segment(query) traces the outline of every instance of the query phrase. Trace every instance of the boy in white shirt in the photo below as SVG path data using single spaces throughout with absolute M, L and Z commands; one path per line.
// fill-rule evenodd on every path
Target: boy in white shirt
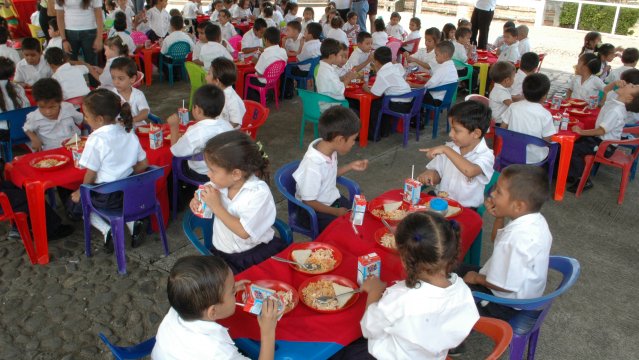
M 539 65 L 539 57 L 536 53 L 532 52 L 528 52 L 523 54 L 522 53 L 519 69 L 517 70 L 513 84 L 510 89 L 511 94 L 513 102 L 519 101 L 523 99 L 523 90 L 522 88 L 523 82 L 527 75 L 535 73 Z
M 185 42 L 189 44 L 190 49 L 192 49 L 194 45 L 193 41 L 189 35 L 183 31 L 184 24 L 182 16 L 173 16 L 170 20 L 171 30 L 170 34 L 163 40 L 162 45 L 160 52 L 163 54 L 166 54 L 171 46 L 172 45 L 178 42 Z
M 438 65 L 436 58 L 435 48 L 441 36 L 440 29 L 433 27 L 426 30 L 424 38 L 425 48 L 422 48 L 412 55 L 408 52 L 404 53 L 409 62 L 416 64 L 419 66 L 420 71 L 431 71 L 431 74 Z
M 166 9 L 167 4 L 169 0 L 158 0 L 154 7 L 146 11 L 146 15 L 148 24 L 151 30 L 146 33 L 147 37 L 152 41 L 156 41 L 167 36 L 170 28 L 170 16 Z
M 500 34 L 495 40 L 492 45 L 493 50 L 494 49 L 499 49 L 503 51 L 504 48 L 505 50 L 506 45 L 504 41 L 503 31 L 501 36 Z M 508 28 L 516 28 L 515 22 L 511 21 L 506 21 L 504 24 L 502 29 L 504 30 Z
M 600 92 L 604 92 L 604 98 L 607 93 L 614 88 L 616 82 L 607 85 L 596 75 L 596 71 L 599 71 L 601 67 L 601 63 L 597 55 L 590 53 L 586 53 L 581 55 L 575 68 L 575 75 L 571 82 L 570 87 L 567 91 L 567 97 L 570 98 L 580 99 L 589 102 L 591 96 L 595 96 L 599 97 Z
M 205 65 L 199 58 L 203 45 L 207 43 L 208 41 L 206 37 L 205 31 L 206 27 L 211 23 L 207 21 L 208 22 L 203 22 L 198 24 L 196 29 L 197 33 L 197 41 L 193 47 L 192 58 L 192 62 L 193 62 L 201 66 Z
M 255 56 L 258 51 L 264 51 L 264 44 L 262 38 L 267 27 L 266 21 L 260 18 L 255 20 L 253 28 L 245 33 L 243 36 L 241 44 L 241 49 L 244 54 L 249 54 Z
M 60 48 L 62 49 L 63 45 L 62 44 L 62 38 L 61 38 L 57 22 L 57 20 L 55 17 L 49 20 L 49 28 L 48 33 L 50 38 L 48 42 L 47 41 L 46 49 L 55 47 Z
M 622 73 L 627 70 L 636 68 L 637 63 L 639 59 L 639 50 L 636 48 L 626 48 L 622 53 L 621 60 L 623 65 L 615 69 L 610 72 L 606 79 L 606 83 L 614 82 L 620 79 Z
M 320 138 L 313 141 L 309 146 L 300 164 L 292 176 L 296 182 L 296 197 L 315 211 L 317 216 L 318 232 L 321 233 L 332 221 L 348 212 L 351 206 L 347 198 L 341 195 L 336 185 L 336 179 L 351 170 L 360 171 L 366 170 L 369 160 L 358 160 L 338 168 L 337 155 L 343 156 L 349 153 L 353 146 L 360 129 L 360 122 L 357 116 L 352 110 L 339 106 L 332 106 L 323 112 L 319 120 L 319 130 Z M 311 227 L 309 214 L 300 208 L 298 212 L 298 218 L 304 227 Z
M 399 24 L 401 17 L 398 12 L 393 12 L 390 17 L 390 21 L 386 26 L 385 30 L 389 37 L 390 38 L 394 38 L 398 40 L 403 41 L 406 35 L 406 33 L 402 26 Z
M 16 64 L 16 69 L 13 81 L 23 86 L 31 87 L 39 79 L 51 77 L 52 71 L 42 55 L 42 50 L 40 42 L 34 38 L 29 37 L 22 40 L 22 51 L 24 58 Z
M 224 5 L 222 1 L 223 0 L 215 0 L 211 5 L 211 6 L 213 10 L 211 13 L 210 17 L 210 21 L 213 23 L 217 23 L 218 21 L 219 12 L 223 9 L 224 9 Z
M 489 107 L 481 103 L 473 101 L 464 101 L 453 106 L 450 111 L 449 118 L 451 125 L 450 135 L 453 142 L 420 151 L 425 152 L 428 158 L 433 159 L 426 166 L 426 170 L 418 176 L 418 180 L 425 185 L 436 186 L 437 191 L 447 192 L 451 198 L 456 199 L 462 206 L 476 209 L 484 202 L 484 188 L 489 182 L 493 174 L 494 156 L 492 151 L 486 144 L 484 137 L 490 125 L 491 112 Z
M 233 61 L 222 57 L 219 57 L 212 61 L 212 62 L 206 77 L 207 83 L 215 85 L 224 90 L 225 102 L 220 118 L 229 122 L 234 128 L 238 128 L 242 126 L 244 116 L 246 112 L 246 106 L 233 87 L 237 78 L 237 69 Z
M 125 17 L 126 27 L 126 31 L 130 32 L 133 31 L 133 19 L 135 14 L 132 8 L 128 5 L 127 0 L 117 0 L 117 6 L 113 13 L 114 19 L 116 14 L 122 12 Z
M 262 77 L 266 69 L 276 61 L 282 61 L 286 64 L 288 57 L 285 50 L 279 46 L 280 40 L 280 32 L 278 28 L 270 27 L 264 31 L 264 37 L 265 47 L 264 51 L 256 62 L 255 67 L 257 78 L 250 78 L 251 84 L 263 87 L 266 83 L 266 79 Z M 255 89 L 249 88 L 245 98 L 259 102 L 260 98 L 259 94 Z
M 184 19 L 186 19 L 190 20 L 192 24 L 196 22 L 197 16 L 202 14 L 201 5 L 201 0 L 189 0 L 184 6 L 182 10 L 182 15 Z
M 83 65 L 74 66 L 67 62 L 67 57 L 64 51 L 60 48 L 48 48 L 45 53 L 45 59 L 51 68 L 53 73 L 52 78 L 58 81 L 63 91 L 63 96 L 64 100 L 87 95 L 90 91 L 84 76 L 90 72 L 87 67 Z
M 221 42 L 221 34 L 220 27 L 215 24 L 208 24 L 205 30 L 205 35 L 208 41 L 201 48 L 199 56 L 199 60 L 203 65 L 204 69 L 208 71 L 212 61 L 217 58 L 222 57 L 233 61 L 233 58 L 226 47 Z
M 286 30 L 286 34 L 285 47 L 288 56 L 296 56 L 301 53 L 305 38 L 303 34 L 301 33 L 302 29 L 300 21 L 293 20 L 287 23 Z
M 407 52 L 412 53 L 416 45 L 418 48 L 418 44 L 407 44 L 407 42 L 417 39 L 421 39 L 420 29 L 421 31 L 421 20 L 416 17 L 410 19 L 409 26 L 410 34 L 406 38 L 400 50 L 403 52 Z
M 8 29 L 4 27 L 0 27 L 0 57 L 4 57 L 12 60 L 16 64 L 20 63 L 21 58 L 18 52 L 14 49 L 6 44 L 8 40 L 9 34 Z
M 528 37 L 529 29 L 526 25 L 521 25 L 517 27 L 517 29 L 518 46 L 520 56 L 526 53 L 531 51 L 531 47 L 530 42 Z
M 340 16 L 335 16 L 331 21 L 331 28 L 326 35 L 326 38 L 331 38 L 336 40 L 348 46 L 349 44 L 348 37 L 345 32 L 341 29 L 343 25 L 343 21 Z
M 458 73 L 452 60 L 451 61 L 454 51 L 454 45 L 449 41 L 442 41 L 436 45 L 434 50 L 436 59 L 438 65 L 432 72 L 432 77 L 428 79 L 417 76 L 417 78 L 423 81 L 426 81 L 426 89 L 431 89 L 443 85 L 453 83 L 457 83 L 458 79 Z M 443 91 L 434 91 L 436 92 L 427 91 L 424 96 L 423 104 L 439 106 L 442 102 L 446 93 Z
M 492 113 L 492 117 L 498 125 L 502 123 L 502 115 L 509 107 L 513 102 L 510 91 L 510 87 L 514 81 L 516 69 L 514 65 L 508 62 L 501 62 L 497 61 L 490 69 L 489 75 L 495 84 L 489 95 L 489 103 Z
M 231 19 L 231 15 L 229 11 L 224 9 L 219 12 L 218 20 L 221 31 L 222 39 L 228 41 L 232 37 L 238 34 L 234 27 L 230 21 Z
M 455 50 L 454 54 L 452 58 L 467 64 L 469 58 L 468 54 L 470 46 L 470 40 L 472 32 L 467 28 L 461 27 L 456 30 L 455 35 L 455 40 L 453 43 Z M 464 67 L 459 67 L 458 70 L 465 69 Z
M 363 70 L 366 71 L 370 71 L 370 65 L 373 60 L 373 55 L 372 50 L 373 42 L 371 34 L 365 31 L 363 31 L 357 34 L 357 48 L 353 50 L 345 66 L 345 68 L 357 73 Z
M 388 35 L 386 32 L 386 27 L 384 23 L 383 19 L 379 18 L 374 21 L 374 30 L 376 30 L 372 33 L 372 37 L 373 43 L 372 48 L 375 50 L 386 45 L 388 42 Z
M 526 77 L 523 86 L 524 100 L 512 104 L 501 117 L 503 121 L 501 127 L 517 132 L 540 138 L 547 141 L 551 141 L 551 137 L 556 133 L 552 116 L 548 110 L 543 107 L 548 92 L 550 88 L 550 82 L 547 76 L 543 74 L 535 73 Z M 548 148 L 534 145 L 527 145 L 526 150 L 526 164 L 535 164 L 545 159 L 548 155 Z
M 504 31 L 504 42 L 506 46 L 504 50 L 497 50 L 498 57 L 498 61 L 508 61 L 514 64 L 520 59 L 519 46 L 517 41 L 518 33 L 516 28 L 505 28 Z
M 312 22 L 314 23 L 309 23 L 305 30 L 304 41 L 300 52 L 297 56 L 297 60 L 301 62 L 316 57 L 321 56 L 321 43 L 319 39 L 322 32 L 321 24 Z M 308 71 L 310 70 L 310 65 L 302 65 L 297 68 L 292 70 L 296 76 L 306 76 Z
M 334 65 L 337 65 L 339 61 L 339 54 L 341 50 L 340 43 L 334 39 L 325 39 L 321 45 L 321 57 L 315 83 L 317 89 L 317 93 L 325 95 L 338 100 L 344 100 L 345 85 L 349 83 L 356 75 L 352 72 L 348 72 L 342 81 Z M 309 24 L 307 31 L 311 25 Z

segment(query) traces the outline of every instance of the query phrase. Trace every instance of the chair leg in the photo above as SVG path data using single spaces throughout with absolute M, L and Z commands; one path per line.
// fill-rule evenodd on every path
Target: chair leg
M 299 144 L 301 150 L 303 147 L 304 142 L 305 124 L 305 119 L 306 118 L 302 117 L 300 135 L 300 139 Z
M 166 230 L 164 226 L 162 211 L 159 203 L 156 204 L 156 209 L 155 213 L 159 229 L 161 239 L 163 244 L 165 255 L 167 256 L 169 255 L 169 251 L 168 242 L 166 234 Z
M 37 257 L 35 251 L 34 245 L 30 234 L 27 219 L 26 213 L 15 213 L 15 223 L 28 256 L 31 263 L 34 266 L 37 262 Z
M 631 168 L 630 177 L 630 181 L 633 181 L 635 177 L 637 169 L 637 168 L 639 161 L 639 157 L 637 157 L 633 163 Z
M 84 227 L 85 247 L 85 256 L 90 257 L 92 256 L 91 245 L 91 222 L 90 220 L 91 216 L 91 212 L 83 209 L 83 216 L 84 220 L 83 223 Z M 84 209 L 84 204 L 83 207 Z
M 438 135 L 438 126 L 440 114 L 439 110 L 433 110 L 433 123 L 432 138 L 435 139 Z
M 260 97 L 260 101 L 262 105 L 262 106 L 267 107 L 266 100 L 266 92 L 264 88 L 262 86 L 259 90 Z
M 630 168 L 629 166 L 625 166 L 622 170 L 622 175 L 619 193 L 618 198 L 618 203 L 620 206 L 623 202 L 627 185 L 629 181 L 630 173 Z
M 123 218 L 115 218 L 110 221 L 114 247 L 117 262 L 118 270 L 119 274 L 126 274 L 126 267 L 125 244 L 125 230 L 124 232 L 125 224 Z
M 279 84 L 278 84 L 273 88 L 274 94 L 276 96 L 274 96 L 276 108 L 277 109 L 279 110 L 279 90 Z M 283 95 L 283 92 L 282 93 Z
M 173 65 L 174 64 L 169 64 L 167 68 L 168 68 L 168 74 L 169 78 L 168 80 L 171 87 L 174 85 L 173 80 L 174 82 Z
M 581 195 L 584 186 L 589 177 L 591 171 L 594 163 L 594 156 L 592 155 L 587 155 L 585 158 L 585 167 L 580 181 L 578 187 L 577 191 L 575 195 L 577 198 Z
M 524 336 L 513 334 L 513 336 L 510 347 L 510 360 L 523 360 L 523 355 L 526 348 L 526 345 L 528 341 L 528 336 Z
M 380 128 L 383 115 L 383 114 L 381 111 L 378 115 L 375 127 L 374 136 L 374 141 L 379 141 L 380 137 Z
M 163 81 L 163 71 L 164 63 L 162 57 L 162 55 L 159 56 L 158 65 L 159 75 L 160 81 Z M 148 75 L 151 76 L 151 74 Z
M 406 147 L 408 143 L 409 130 L 410 124 L 410 116 L 404 116 L 400 119 L 403 121 L 403 147 Z
M 534 360 L 537 342 L 539 334 L 540 329 L 538 329 L 530 335 L 530 339 L 528 343 L 528 349 L 527 360 Z
M 416 134 L 416 141 L 419 141 L 420 131 L 420 127 L 421 117 L 422 116 L 419 115 L 415 116 L 415 122 L 416 128 L 415 126 Z

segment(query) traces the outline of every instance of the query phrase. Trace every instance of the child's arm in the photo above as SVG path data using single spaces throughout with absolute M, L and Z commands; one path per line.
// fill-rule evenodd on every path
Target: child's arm
M 273 299 L 269 298 L 263 304 L 260 316 L 258 316 L 258 323 L 260 327 L 261 339 L 260 353 L 259 354 L 258 360 L 269 360 L 274 359 L 275 343 L 275 331 L 277 324 L 277 318 L 278 314 L 276 302 Z
M 140 112 L 140 113 L 134 117 L 133 118 L 133 123 L 136 123 L 144 120 L 147 119 L 149 112 L 150 112 L 149 109 L 145 109 L 141 111 Z
M 145 159 L 136 163 L 133 168 L 134 174 L 139 174 L 145 172 L 148 167 L 148 161 L 145 157 Z
M 352 70 L 354 72 L 358 72 L 365 68 L 369 64 L 373 61 L 373 54 L 371 51 L 371 53 L 367 59 L 367 60 L 362 63 L 358 65 L 353 67 Z
M 412 56 L 411 56 L 409 52 L 405 52 L 405 56 L 409 62 L 415 63 L 422 67 L 426 69 L 430 69 L 430 65 L 429 64 L 418 59 Z
M 486 211 L 495 217 L 495 218 L 491 234 L 491 240 L 493 243 L 497 235 L 497 231 L 503 228 L 505 224 L 505 220 L 504 217 L 497 217 L 495 213 L 495 205 L 492 197 L 487 197 L 484 202 L 484 206 L 486 207 Z
M 196 60 L 192 60 L 192 62 L 200 66 L 204 66 L 204 64 L 201 60 L 197 59 Z
M 504 105 L 509 106 L 513 103 L 512 97 L 511 99 L 505 99 L 503 102 Z
M 176 113 L 174 113 L 167 118 L 167 124 L 169 124 L 170 128 L 170 132 L 171 146 L 175 144 L 179 140 L 182 135 L 179 130 L 180 119 Z
M 378 277 L 372 276 L 365 280 L 361 287 L 361 290 L 367 293 L 366 307 L 373 303 L 378 302 L 381 298 L 387 286 L 385 282 L 381 281 Z
M 578 125 L 574 125 L 571 130 L 581 136 L 601 136 L 605 134 L 606 130 L 602 127 L 601 126 L 594 129 L 589 130 L 581 129 Z
M 492 284 L 486 280 L 486 276 L 478 273 L 474 271 L 471 271 L 465 274 L 463 281 L 467 284 L 474 284 L 481 285 L 487 288 L 498 291 L 510 293 L 511 291 L 504 289 Z
M 28 130 L 24 132 L 29 138 L 31 142 L 31 146 L 33 150 L 37 152 L 42 150 L 42 146 L 43 146 L 41 139 L 37 136 L 37 134 L 31 131 Z
M 572 98 L 572 94 L 573 92 L 572 88 L 569 88 L 568 90 L 567 88 L 566 95 L 568 99 Z
M 440 183 L 441 182 L 441 178 L 439 174 L 436 170 L 428 169 L 421 173 L 417 178 L 422 184 L 427 185 L 436 185 Z
M 87 169 L 83 180 L 83 184 L 94 184 L 97 178 L 97 172 L 89 169 Z M 71 200 L 77 204 L 80 200 L 80 189 L 75 190 L 71 195 Z
M 339 217 L 347 213 L 348 209 L 342 207 L 338 208 L 332 207 L 315 200 L 303 200 L 303 202 L 317 212 L 323 213 L 335 216 L 335 217 Z
M 209 206 L 216 218 L 223 222 L 223 224 L 229 228 L 232 232 L 241 238 L 246 240 L 251 236 L 244 228 L 239 218 L 231 215 L 221 203 L 220 194 L 219 190 L 216 189 L 209 185 L 202 188 L 201 197 L 208 207 Z M 193 208 L 193 200 L 190 207 Z
M 425 152 L 429 158 L 433 158 L 438 155 L 442 154 L 448 157 L 458 170 L 468 178 L 473 178 L 481 174 L 482 174 L 482 169 L 477 165 L 471 162 L 466 159 L 461 155 L 455 152 L 451 147 L 445 145 L 441 145 L 433 148 L 423 149 L 418 150 L 421 152 Z
M 512 96 L 512 102 L 517 102 L 523 100 L 524 98 L 523 94 L 519 95 L 516 95 Z
M 364 160 L 360 160 L 354 161 L 338 169 L 337 176 L 341 176 L 346 173 L 352 170 L 359 171 L 365 171 L 368 165 L 368 160 L 366 159 L 362 159 Z

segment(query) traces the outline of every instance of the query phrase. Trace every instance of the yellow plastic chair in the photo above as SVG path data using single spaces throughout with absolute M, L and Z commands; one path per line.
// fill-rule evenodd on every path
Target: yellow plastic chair
M 194 94 L 196 90 L 200 87 L 205 84 L 206 71 L 199 65 L 192 62 L 186 62 L 185 64 L 186 70 L 188 74 L 191 87 L 189 105 L 189 110 L 192 110 L 192 103 Z
M 36 25 L 30 24 L 28 24 L 29 29 L 32 37 L 38 39 L 40 42 L 43 47 L 46 40 L 43 33 L 42 28 Z

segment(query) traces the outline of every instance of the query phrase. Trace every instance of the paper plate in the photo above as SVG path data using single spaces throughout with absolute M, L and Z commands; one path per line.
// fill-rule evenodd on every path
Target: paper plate
M 72 150 L 75 146 L 75 142 L 73 137 L 62 142 L 61 145 L 67 149 L 68 150 Z M 78 138 L 79 140 L 79 144 L 78 149 L 83 149 L 85 145 L 88 138 L 88 136 L 82 136 Z M 66 145 L 70 143 L 69 147 Z
M 321 310 L 314 307 L 310 304 L 306 302 L 303 296 L 303 290 L 310 284 L 321 280 L 325 280 L 330 281 L 343 286 L 349 287 L 353 289 L 357 289 L 358 287 L 354 282 L 346 278 L 340 276 L 334 275 L 320 275 L 308 279 L 303 282 L 300 286 L 298 291 L 300 298 L 301 302 L 308 307 L 313 310 L 320 313 L 334 313 L 343 311 L 347 309 L 353 305 L 358 301 L 360 293 L 353 294 L 352 296 L 341 308 L 333 310 Z
M 368 205 L 367 210 L 371 215 L 381 221 L 381 216 L 377 214 L 377 210 L 384 210 L 384 204 L 392 203 L 401 202 L 399 209 L 406 211 L 407 216 L 409 207 L 408 203 L 403 202 L 401 193 L 399 193 L 396 198 L 391 198 L 381 199 L 377 198 L 370 201 Z M 386 216 L 383 216 L 386 221 L 392 226 L 396 226 L 403 219 L 392 219 Z
M 32 159 L 29 163 L 30 166 L 38 170 L 47 172 L 52 171 L 56 171 L 67 165 L 71 159 L 69 157 L 62 155 L 45 155 Z M 50 167 L 41 167 L 36 164 L 47 160 L 55 160 L 59 162 L 58 164 Z
M 341 251 L 332 245 L 324 243 L 318 242 L 312 241 L 314 242 L 297 243 L 293 244 L 288 248 L 289 250 L 288 254 L 286 258 L 292 261 L 295 261 L 292 256 L 292 252 L 295 250 L 307 250 L 328 249 L 332 250 L 333 254 L 333 258 L 335 259 L 335 264 L 333 268 L 325 270 L 313 271 L 309 271 L 305 270 L 298 266 L 293 264 L 289 264 L 293 269 L 301 273 L 315 275 L 328 273 L 332 271 L 338 267 L 341 263 L 343 257 Z

